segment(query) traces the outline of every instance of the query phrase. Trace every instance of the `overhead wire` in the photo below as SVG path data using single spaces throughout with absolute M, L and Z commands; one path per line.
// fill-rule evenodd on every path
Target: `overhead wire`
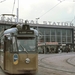
M 0 2 L 1 3 L 6 1 L 7 0 L 3 0 L 1 1 Z M 0 16 L 2 16 L 1 14 Z
M 71 21 L 70 23 L 72 23 L 75 19 L 75 15 L 74 17 Z M 75 2 L 75 0 L 72 1 Z
M 12 13 L 13 14 L 15 3 L 16 0 L 14 0 L 13 4 Z
M 54 6 L 42 15 L 38 17 L 39 19 L 50 11 L 57 6 L 62 2 L 65 0 L 61 1 Z
M 75 20 L 75 16 L 71 21 L 71 23 Z
M 1 3 L 5 1 L 7 0 L 3 0 L 1 1 L 0 2 Z
M 13 14 L 15 3 L 16 0 L 14 0 L 12 11 L 12 15 Z M 1 1 L 0 2 L 1 3 L 5 1 L 7 0 L 3 0 Z

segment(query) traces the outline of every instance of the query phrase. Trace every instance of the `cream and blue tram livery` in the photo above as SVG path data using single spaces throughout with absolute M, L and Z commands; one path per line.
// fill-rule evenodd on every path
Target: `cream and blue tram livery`
M 0 33 L 0 65 L 3 70 L 4 71 L 11 74 L 16 74 L 31 73 L 36 74 L 38 71 L 38 56 L 37 45 L 37 41 L 38 31 L 32 28 L 31 29 L 29 25 L 14 25 L 16 26 L 12 26 L 11 28 L 4 31 Z

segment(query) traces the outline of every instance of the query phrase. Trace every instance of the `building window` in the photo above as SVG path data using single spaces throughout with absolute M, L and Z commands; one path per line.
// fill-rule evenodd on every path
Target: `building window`
M 60 44 L 61 40 L 61 36 L 57 36 L 57 42 L 59 42 Z
M 42 38 L 40 40 L 43 42 L 52 42 L 65 43 L 72 43 L 72 29 L 54 29 L 46 28 L 42 27 L 44 28 L 39 28 L 40 33 L 41 31 Z
M 72 35 L 72 31 L 71 30 L 67 30 L 67 36 L 71 36 Z
M 39 32 L 43 35 L 44 35 L 44 28 L 39 28 Z
M 8 28 L 6 29 L 10 28 L 10 26 L 4 25 L 0 25 L 0 30 L 1 32 L 4 28 Z
M 72 43 L 71 37 L 67 37 L 67 43 Z
M 62 32 L 62 36 L 66 36 L 66 30 L 63 29 Z
M 51 36 L 51 42 L 55 42 L 55 36 Z
M 55 31 L 57 31 L 55 29 L 51 29 L 51 35 L 55 35 Z
M 56 31 L 56 35 L 61 35 L 61 29 L 57 29 Z
M 50 35 L 50 29 L 46 28 L 45 28 L 44 32 L 45 30 L 45 35 Z
M 46 36 L 45 39 L 46 37 L 46 42 L 50 42 L 50 36 Z
M 62 43 L 66 43 L 66 37 L 64 36 L 62 36 Z

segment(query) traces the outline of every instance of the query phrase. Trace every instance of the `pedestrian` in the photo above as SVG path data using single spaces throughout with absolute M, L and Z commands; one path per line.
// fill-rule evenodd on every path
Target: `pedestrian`
M 67 54 L 69 52 L 69 48 L 67 46 L 66 50 Z
M 49 53 L 49 48 L 47 46 L 47 53 Z

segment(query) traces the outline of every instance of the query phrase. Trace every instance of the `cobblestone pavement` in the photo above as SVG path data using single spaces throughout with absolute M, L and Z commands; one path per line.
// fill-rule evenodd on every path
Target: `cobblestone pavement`
M 73 53 L 67 53 L 53 54 L 39 54 L 38 57 L 38 74 L 36 75 L 75 75 L 75 52 L 71 52 Z M 4 73 L 3 73 L 1 69 L 0 70 L 0 75 L 8 75 Z M 26 75 L 26 74 L 25 73 L 25 75 Z

